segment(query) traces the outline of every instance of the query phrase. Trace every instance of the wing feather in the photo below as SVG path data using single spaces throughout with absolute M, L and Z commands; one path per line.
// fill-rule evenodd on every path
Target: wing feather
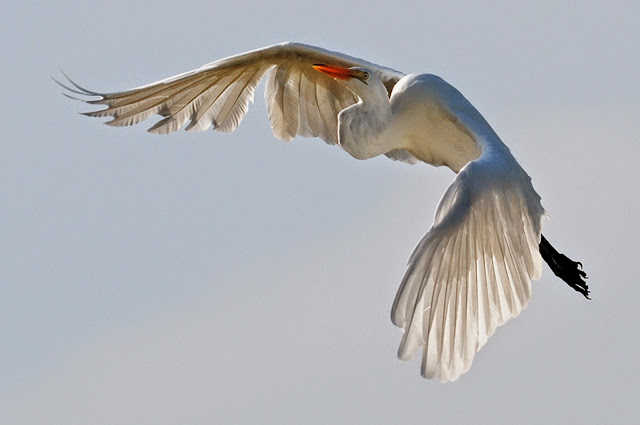
M 236 129 L 242 119 L 247 112 L 249 103 L 253 100 L 253 95 L 256 87 L 259 82 L 255 77 L 259 70 L 249 68 L 241 71 L 237 78 L 227 87 L 212 106 L 217 125 L 216 130 L 227 132 L 231 132 Z
M 210 88 L 212 86 L 206 81 L 197 84 L 187 90 L 180 91 L 180 95 L 176 96 L 174 100 L 165 104 L 163 109 L 159 110 L 159 114 L 166 117 L 158 122 L 149 129 L 149 132 L 157 134 L 165 134 L 175 131 L 183 126 L 190 117 L 192 117 L 202 102 L 202 98 Z
M 285 116 L 285 134 L 290 135 L 293 139 L 298 133 L 300 116 L 299 112 L 300 97 L 299 87 L 300 89 L 301 72 L 290 72 L 289 77 L 284 84 L 284 87 L 282 99 L 283 115 Z
M 211 84 L 209 89 L 205 92 L 200 100 L 200 105 L 195 110 L 190 122 L 185 128 L 186 131 L 203 131 L 212 126 L 215 128 L 219 125 L 216 120 L 218 109 L 212 105 L 218 101 L 220 97 L 230 85 L 234 82 L 237 77 L 235 73 L 226 73 L 219 79 Z
M 544 211 L 527 175 L 506 149 L 500 152 L 485 153 L 464 167 L 444 194 L 436 211 L 434 223 L 419 243 L 410 258 L 408 268 L 392 307 L 392 321 L 404 331 L 398 354 L 401 359 L 411 359 L 419 349 L 423 349 L 421 372 L 427 378 L 437 377 L 443 382 L 455 380 L 471 366 L 473 358 L 499 326 L 519 314 L 529 301 L 531 292 L 531 280 L 538 278 L 542 262 L 536 242 L 540 237 L 541 221 Z

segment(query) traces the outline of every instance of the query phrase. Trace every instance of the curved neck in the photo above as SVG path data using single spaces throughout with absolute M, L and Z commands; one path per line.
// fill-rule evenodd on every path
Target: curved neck
M 349 153 L 357 159 L 367 159 L 389 152 L 389 141 L 386 136 L 386 132 L 392 121 L 392 110 L 386 88 L 381 84 L 372 84 L 369 90 L 365 90 L 361 93 L 355 93 L 360 98 L 359 102 L 341 111 L 338 116 L 338 134 L 339 144 Z

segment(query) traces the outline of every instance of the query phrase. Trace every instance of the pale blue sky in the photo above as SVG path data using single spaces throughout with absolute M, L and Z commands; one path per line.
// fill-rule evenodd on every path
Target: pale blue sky
M 298 2 L 118 1 L 12 2 L 4 7 L 0 22 L 2 51 L 0 177 L 0 424 L 162 424 L 488 423 L 638 423 L 640 412 L 635 398 L 640 377 L 637 306 L 640 294 L 637 276 L 639 128 L 640 7 L 636 1 L 462 2 Z M 498 330 L 460 381 L 445 385 L 420 378 L 418 362 L 403 363 L 394 357 L 401 334 L 389 321 L 390 307 L 411 250 L 432 222 L 435 205 L 454 175 L 448 169 L 399 164 L 382 158 L 361 162 L 317 140 L 297 140 L 287 145 L 271 136 L 260 86 L 252 109 L 235 134 L 178 132 L 165 137 L 146 134 L 149 125 L 115 129 L 76 114 L 88 108 L 63 97 L 49 77 L 58 75 L 59 66 L 88 88 L 107 91 L 129 88 L 182 72 L 222 57 L 286 40 L 299 41 L 337 50 L 406 72 L 434 72 L 453 84 L 483 113 L 531 176 L 553 221 L 545 223 L 544 233 L 553 244 L 585 264 L 594 298 L 588 303 L 545 269 L 528 309 Z

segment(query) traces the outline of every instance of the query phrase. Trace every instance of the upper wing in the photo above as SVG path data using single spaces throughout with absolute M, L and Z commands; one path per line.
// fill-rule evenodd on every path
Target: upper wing
M 433 225 L 416 247 L 409 261 L 409 266 L 392 307 L 392 322 L 405 330 L 398 354 L 401 359 L 411 359 L 419 348 L 423 348 L 422 375 L 429 378 L 438 377 L 442 382 L 455 380 L 470 367 L 474 356 L 498 327 L 525 308 L 531 296 L 531 279 L 538 279 L 541 273 L 542 263 L 538 247 L 544 210 L 528 176 L 506 148 L 486 152 L 463 168 L 443 196 L 437 209 Z
M 357 58 L 311 46 L 297 43 L 283 43 L 234 56 L 213 62 L 198 69 L 137 88 L 121 92 L 101 93 L 85 89 L 70 81 L 75 88 L 63 86 L 70 91 L 82 95 L 100 97 L 86 102 L 91 104 L 106 105 L 105 109 L 84 114 L 93 117 L 113 117 L 107 124 L 115 126 L 125 126 L 135 124 L 157 114 L 165 117 L 150 128 L 149 132 L 164 134 L 176 131 L 189 121 L 186 130 L 202 131 L 211 126 L 216 130 L 228 132 L 234 131 L 246 113 L 257 86 L 263 77 L 269 72 L 265 95 L 271 126 L 276 137 L 288 141 L 299 135 L 305 137 L 317 136 L 329 144 L 337 143 L 337 115 L 343 109 L 357 102 L 355 95 L 332 78 L 313 69 L 312 64 L 323 63 L 346 67 L 365 66 L 379 75 L 390 93 L 393 86 L 404 74 L 394 70 L 376 65 Z

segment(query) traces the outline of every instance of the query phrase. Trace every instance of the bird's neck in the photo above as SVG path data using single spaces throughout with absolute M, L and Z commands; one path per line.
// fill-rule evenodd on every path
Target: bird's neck
M 387 137 L 387 131 L 390 127 L 392 122 L 392 110 L 386 90 L 383 85 L 381 90 L 376 90 L 362 95 L 359 102 L 341 111 L 338 117 L 338 123 L 339 143 L 345 150 L 357 159 L 367 159 L 389 152 L 389 141 Z

